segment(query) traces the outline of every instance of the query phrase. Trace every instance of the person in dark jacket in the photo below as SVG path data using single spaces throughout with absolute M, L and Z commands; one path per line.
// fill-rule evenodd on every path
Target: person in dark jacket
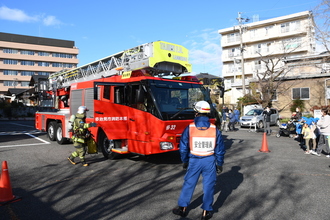
M 296 134 L 295 138 L 299 138 L 298 139 L 299 142 L 303 142 L 303 138 L 301 133 L 302 129 L 302 122 L 301 124 L 300 122 L 302 118 L 302 113 L 300 109 L 300 108 L 297 107 L 296 110 L 297 111 L 293 113 L 291 118 L 295 123 L 296 121 Z M 298 121 L 299 123 L 297 123 Z
M 178 206 L 172 210 L 173 213 L 182 217 L 188 216 L 187 207 L 190 203 L 192 196 L 200 175 L 203 175 L 203 190 L 204 192 L 202 208 L 203 210 L 201 219 L 205 220 L 211 218 L 213 214 L 213 210 L 212 206 L 213 202 L 214 190 L 217 174 L 221 174 L 224 160 L 225 149 L 223 139 L 219 130 L 212 124 L 211 124 L 207 115 L 210 111 L 210 105 L 204 101 L 196 102 L 194 109 L 197 113 L 196 117 L 193 122 L 187 127 L 182 134 L 180 142 L 180 149 L 181 159 L 183 163 L 183 168 L 187 169 L 181 193 L 178 202 Z
M 228 113 L 229 122 L 228 127 L 229 131 L 235 131 L 236 129 L 235 127 L 236 119 L 235 115 L 231 109 L 229 109 L 229 115 Z
M 265 110 L 263 111 L 263 115 L 265 123 L 265 132 L 268 134 L 266 135 L 271 135 L 270 125 L 271 119 L 271 109 L 267 106 Z
M 300 108 L 297 107 L 296 110 L 296 112 L 292 115 L 291 119 L 292 119 L 296 122 L 300 121 L 302 118 L 302 113 L 300 109 Z
M 229 120 L 228 117 L 228 108 L 225 106 L 223 106 L 222 113 L 223 120 L 222 121 L 222 131 L 226 131 L 227 133 L 228 129 Z

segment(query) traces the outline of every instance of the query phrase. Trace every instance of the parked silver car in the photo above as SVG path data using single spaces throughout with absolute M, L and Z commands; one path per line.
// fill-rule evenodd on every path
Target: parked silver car
M 253 127 L 256 125 L 257 128 L 264 128 L 265 123 L 265 119 L 262 113 L 263 113 L 264 109 L 260 108 L 254 108 L 256 109 L 252 109 L 245 114 L 245 115 L 240 118 L 240 126 L 243 127 Z M 277 109 L 271 108 L 271 113 L 272 113 L 270 118 L 271 120 L 270 125 L 278 125 L 279 127 L 280 123 L 279 114 Z

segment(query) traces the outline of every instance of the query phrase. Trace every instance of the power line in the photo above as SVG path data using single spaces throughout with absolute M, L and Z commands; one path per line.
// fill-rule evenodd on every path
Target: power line
M 313 3 L 317 3 L 319 1 L 314 1 L 306 3 L 296 5 L 283 7 L 279 8 L 269 9 L 265 10 L 253 11 L 243 12 L 246 13 L 251 13 L 264 12 L 271 11 L 275 10 L 284 9 L 295 7 L 309 4 Z

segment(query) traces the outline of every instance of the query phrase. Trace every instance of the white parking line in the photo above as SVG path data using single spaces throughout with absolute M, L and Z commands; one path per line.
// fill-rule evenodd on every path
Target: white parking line
M 47 144 L 50 144 L 50 142 L 44 140 L 33 135 L 29 133 L 24 133 L 27 135 L 31 137 L 36 139 L 37 140 L 38 140 Z
M 43 142 L 43 143 L 27 144 L 14 145 L 0 146 L 0 148 L 6 148 L 15 147 L 28 146 L 37 145 L 50 144 L 50 142 L 44 140 L 33 135 L 28 133 L 23 133 L 39 141 Z

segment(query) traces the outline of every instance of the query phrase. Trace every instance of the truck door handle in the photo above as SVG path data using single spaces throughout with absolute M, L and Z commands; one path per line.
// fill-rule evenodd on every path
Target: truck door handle
M 103 112 L 95 111 L 96 114 L 105 114 Z

